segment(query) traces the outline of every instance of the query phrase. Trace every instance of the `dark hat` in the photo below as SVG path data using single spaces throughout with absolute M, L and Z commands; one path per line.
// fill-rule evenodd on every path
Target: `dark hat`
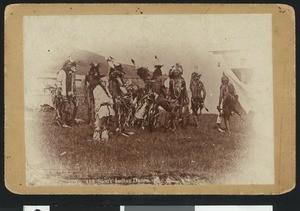
M 202 75 L 200 73 L 194 72 L 193 72 L 191 76 L 193 77 L 191 78 L 198 77 L 196 76 L 200 77 Z
M 63 65 L 63 67 L 71 67 L 75 66 L 76 68 L 77 62 L 73 61 L 69 59 L 65 61 Z
M 92 62 L 90 65 L 90 66 L 95 68 L 96 67 L 100 67 L 102 65 L 99 63 Z
M 65 70 L 70 68 L 72 65 L 72 61 L 68 59 L 69 60 L 66 60 L 63 64 L 62 69 L 66 69 Z
M 172 75 L 174 72 L 178 72 L 181 76 L 183 74 L 183 70 L 182 66 L 178 63 L 176 63 L 176 64 L 172 66 L 171 71 Z
M 221 79 L 221 82 L 229 82 L 229 79 L 224 73 Z
M 71 62 L 71 67 L 76 67 L 77 63 L 75 62 Z

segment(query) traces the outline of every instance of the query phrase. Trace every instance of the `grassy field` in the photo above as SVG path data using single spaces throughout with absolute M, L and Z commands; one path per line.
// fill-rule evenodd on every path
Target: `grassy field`
M 213 114 L 205 114 L 199 117 L 201 127 L 197 128 L 191 124 L 185 129 L 181 129 L 174 132 L 161 128 L 152 133 L 135 130 L 136 134 L 128 138 L 121 136 L 115 135 L 107 142 L 91 141 L 93 128 L 85 123 L 69 128 L 59 128 L 54 121 L 54 112 L 26 111 L 26 138 L 27 182 L 31 185 L 38 185 L 47 183 L 56 184 L 67 184 L 71 183 L 90 184 L 202 184 L 210 184 L 214 183 L 227 174 L 236 171 L 237 162 L 245 156 L 246 139 L 250 136 L 249 122 L 246 118 L 232 117 L 232 133 L 221 133 L 214 128 L 217 116 Z M 85 111 L 82 107 L 79 111 L 77 118 L 85 119 Z

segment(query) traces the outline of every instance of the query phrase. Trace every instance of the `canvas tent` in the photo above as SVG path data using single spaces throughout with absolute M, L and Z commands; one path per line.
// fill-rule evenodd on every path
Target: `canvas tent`
M 109 66 L 104 56 L 91 52 L 75 48 L 71 48 L 60 46 L 60 48 L 53 48 L 50 52 L 46 52 L 46 55 L 41 54 L 38 62 L 26 64 L 26 57 L 25 60 L 25 73 L 24 77 L 27 82 L 25 84 L 25 106 L 30 108 L 39 109 L 40 105 L 47 104 L 52 105 L 50 95 L 43 92 L 45 85 L 54 85 L 57 73 L 61 68 L 64 61 L 69 58 L 78 62 L 77 67 L 77 79 L 76 83 L 80 90 L 83 90 L 83 86 L 85 74 L 89 71 L 91 63 L 100 63 L 100 69 L 101 73 L 107 75 L 109 70 Z M 195 63 L 198 72 L 198 65 L 203 77 L 201 79 L 205 85 L 207 93 L 207 98 L 205 102 L 210 111 L 214 113 L 218 112 L 216 108 L 218 102 L 220 81 L 223 72 L 226 73 L 235 87 L 239 96 L 239 100 L 246 113 L 250 111 L 251 107 L 251 93 L 249 88 L 252 80 L 250 71 L 252 67 L 247 64 L 247 55 L 244 56 L 240 51 L 212 51 L 207 54 L 205 62 Z M 136 67 L 128 64 L 122 64 L 125 72 L 125 80 L 129 79 L 135 84 L 140 87 L 144 86 L 143 81 L 137 74 Z M 189 86 L 191 70 L 183 66 L 187 88 L 189 94 Z M 168 88 L 168 80 L 166 80 L 165 84 Z M 83 95 L 83 91 L 81 91 L 80 95 Z M 248 75 L 244 74 L 245 72 L 249 73 Z
M 24 77 L 26 82 L 25 85 L 25 107 L 32 109 L 39 109 L 41 105 L 45 104 L 52 105 L 51 96 L 47 93 L 44 92 L 44 88 L 48 85 L 55 86 L 55 83 L 57 72 L 61 69 L 62 65 L 66 59 L 71 58 L 72 60 L 77 62 L 76 85 L 79 91 L 79 95 L 83 96 L 84 92 L 83 86 L 84 84 L 84 79 L 90 68 L 90 63 L 100 63 L 100 73 L 106 75 L 107 75 L 109 71 L 109 67 L 107 62 L 104 56 L 91 52 L 74 48 L 57 48 L 47 52 L 47 56 L 42 55 L 38 60 L 38 62 L 26 64 L 26 58 L 25 61 L 25 75 Z M 125 80 L 129 79 L 138 86 L 142 86 L 142 81 L 136 73 L 134 65 L 122 64 L 125 74 Z
M 250 87 L 251 87 L 251 82 L 253 75 L 253 70 L 248 62 L 250 58 L 247 50 L 224 50 L 220 51 L 210 51 L 215 58 L 217 62 L 217 68 L 220 73 L 224 73 L 229 79 L 232 84 L 234 85 L 236 92 L 239 97 L 239 102 L 241 107 L 245 113 L 249 113 L 252 108 L 252 103 L 253 99 Z

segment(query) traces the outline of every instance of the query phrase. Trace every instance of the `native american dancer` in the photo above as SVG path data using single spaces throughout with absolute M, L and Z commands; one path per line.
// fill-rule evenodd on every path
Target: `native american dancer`
M 178 127 L 180 122 L 181 122 L 182 127 L 185 127 L 187 123 L 188 115 L 188 107 L 189 101 L 187 93 L 186 84 L 185 80 L 182 76 L 183 72 L 182 66 L 178 63 L 176 63 L 170 70 L 169 75 L 170 79 L 169 84 L 169 92 L 171 100 L 175 100 L 176 101 L 176 105 L 174 109 L 173 110 L 174 118 L 175 116 L 175 121 L 173 121 L 173 129 L 175 129 Z
M 108 93 L 107 89 L 108 83 L 108 79 L 103 78 L 103 80 L 98 80 L 100 81 L 95 82 L 93 90 L 92 90 L 94 106 L 94 117 L 95 115 L 93 139 L 96 140 L 107 141 L 109 138 L 109 131 L 108 127 L 109 125 L 108 123 L 112 118 L 115 114 L 113 107 L 113 100 L 109 94 Z
M 99 85 L 99 81 L 105 76 L 102 74 L 100 74 L 100 63 L 91 63 L 91 67 L 88 73 L 86 74 L 85 79 L 84 85 L 85 89 L 85 102 L 88 108 L 87 114 L 88 118 L 88 124 L 94 124 L 95 119 L 94 110 L 94 103 L 93 91 L 96 86 Z M 102 84 L 103 83 L 100 83 L 100 87 Z M 107 91 L 106 89 L 103 90 Z
M 115 112 L 116 116 L 116 131 L 120 132 L 123 136 L 128 136 L 134 134 L 131 132 L 125 132 L 126 115 L 128 114 L 128 110 L 130 107 L 129 103 L 131 102 L 131 96 L 126 87 L 126 85 L 124 81 L 124 77 L 125 73 L 121 64 L 117 62 L 115 62 L 113 58 L 109 57 L 107 61 L 110 67 L 109 74 L 109 86 L 108 88 L 113 100 L 113 108 Z
M 221 128 L 221 124 L 222 120 L 224 120 L 225 126 L 225 131 L 230 131 L 230 126 L 229 122 L 230 120 L 230 116 L 234 113 L 241 115 L 238 111 L 237 112 L 236 106 L 238 99 L 238 95 L 236 94 L 234 86 L 229 82 L 229 79 L 224 73 L 221 79 L 220 93 L 219 102 L 219 103 L 217 107 L 220 113 L 217 120 L 217 126 L 219 131 L 224 132 L 223 128 L 222 130 Z
M 57 73 L 57 77 L 56 82 L 57 91 L 54 104 L 56 108 L 56 120 L 59 125 L 63 127 L 70 127 L 71 124 L 76 123 L 75 118 L 77 113 L 78 105 L 77 96 L 77 92 L 75 83 L 76 71 L 76 62 L 70 61 L 72 60 L 68 60 L 66 61 L 65 61 L 61 70 Z
M 193 118 L 195 122 L 197 127 L 199 126 L 197 116 L 202 113 L 202 109 L 204 108 L 204 102 L 206 95 L 206 91 L 204 85 L 200 79 L 201 76 L 202 75 L 196 72 L 193 72 L 191 76 L 190 86 L 191 94 L 191 107 L 193 114 Z M 200 108 L 200 112 L 198 115 L 198 111 Z

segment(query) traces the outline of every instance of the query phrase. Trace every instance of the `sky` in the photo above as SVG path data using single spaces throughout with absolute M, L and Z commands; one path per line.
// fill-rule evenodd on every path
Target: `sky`
M 130 63 L 131 57 L 141 66 L 145 66 L 151 69 L 156 61 L 153 55 L 157 55 L 161 63 L 164 64 L 163 71 L 168 72 L 169 68 L 177 62 L 182 63 L 186 77 L 194 70 L 195 64 L 199 67 L 198 71 L 203 72 L 208 71 L 210 56 L 209 51 L 221 50 L 252 49 L 256 49 L 259 51 L 269 51 L 266 47 L 270 38 L 268 33 L 263 33 L 270 30 L 270 15 L 93 15 L 88 15 L 84 16 L 28 16 L 24 18 L 24 24 L 25 40 L 30 48 L 29 55 L 33 55 L 38 52 L 39 57 L 47 56 L 46 49 L 68 46 L 76 47 L 80 49 L 91 51 L 106 56 L 112 56 L 122 63 Z

